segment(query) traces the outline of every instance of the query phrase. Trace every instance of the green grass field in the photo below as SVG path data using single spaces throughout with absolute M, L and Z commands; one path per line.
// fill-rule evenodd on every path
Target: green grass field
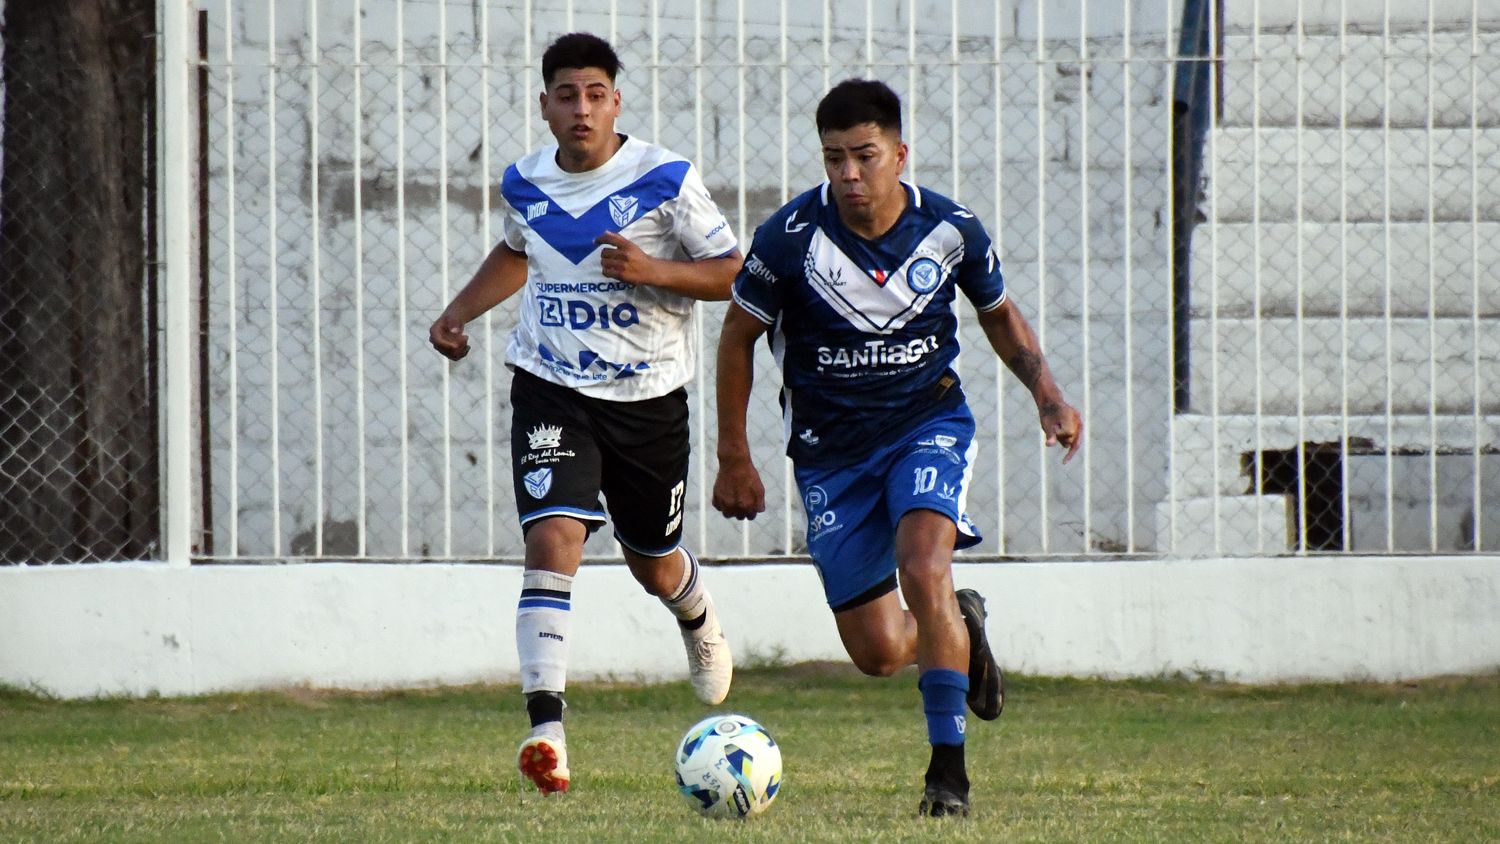
M 0 693 L 0 841 L 776 841 L 1500 841 L 1500 675 L 1397 685 L 1248 687 L 1186 681 L 1096 682 L 1011 678 L 1006 712 L 997 723 L 972 722 L 968 745 L 975 815 L 966 821 L 915 818 L 926 751 L 914 673 L 883 681 L 861 677 L 845 667 L 808 665 L 743 671 L 725 708 L 760 718 L 778 739 L 786 760 L 784 789 L 767 813 L 744 824 L 698 818 L 674 789 L 670 757 L 681 732 L 706 713 L 683 683 L 660 686 L 580 684 L 569 694 L 569 746 L 575 786 L 566 798 L 545 800 L 524 792 L 512 766 L 525 721 L 514 686 L 377 694 L 294 692 L 171 700 L 58 702 L 16 692 Z

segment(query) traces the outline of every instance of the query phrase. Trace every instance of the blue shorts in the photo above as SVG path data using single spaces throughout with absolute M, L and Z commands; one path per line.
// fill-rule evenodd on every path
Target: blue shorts
M 917 509 L 933 510 L 951 518 L 957 527 L 956 549 L 969 548 L 982 540 L 965 510 L 976 450 L 974 440 L 975 422 L 966 405 L 961 405 L 922 423 L 897 442 L 880 447 L 852 467 L 796 467 L 794 472 L 807 518 L 807 547 L 821 577 L 829 606 L 836 612 L 872 600 L 883 583 L 892 583 L 896 572 L 895 541 L 897 525 L 904 514 Z

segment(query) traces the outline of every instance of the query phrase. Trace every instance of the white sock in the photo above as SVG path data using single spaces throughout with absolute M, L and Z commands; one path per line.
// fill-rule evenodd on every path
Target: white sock
M 680 550 L 684 563 L 682 577 L 670 596 L 661 598 L 662 603 L 667 607 L 685 628 L 692 629 L 699 627 L 708 607 L 709 597 L 700 577 L 700 568 L 695 556 L 683 546 Z
M 516 637 L 523 693 L 541 691 L 564 692 L 565 688 L 571 616 L 571 593 L 572 577 L 542 570 L 526 570 L 524 574 L 516 619 Z

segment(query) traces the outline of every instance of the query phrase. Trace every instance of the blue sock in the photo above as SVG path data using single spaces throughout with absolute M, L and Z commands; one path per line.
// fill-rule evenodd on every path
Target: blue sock
M 929 743 L 935 745 L 963 745 L 966 724 L 965 709 L 969 684 L 967 674 L 947 669 L 929 669 L 921 673 L 918 684 L 923 698 L 923 707 L 927 722 Z

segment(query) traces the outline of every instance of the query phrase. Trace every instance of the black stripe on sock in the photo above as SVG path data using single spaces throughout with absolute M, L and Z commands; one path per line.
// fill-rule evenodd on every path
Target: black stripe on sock
M 539 588 L 522 588 L 520 595 L 522 597 L 543 597 L 563 599 L 569 599 L 571 594 L 569 590 L 559 590 Z
M 563 716 L 564 702 L 561 693 L 548 691 L 527 693 L 526 705 L 532 728 L 551 721 L 561 721 Z
M 685 559 L 685 565 L 690 567 L 691 573 L 685 586 L 668 600 L 672 602 L 680 601 L 685 595 L 689 594 L 697 583 L 699 574 L 699 565 L 694 555 L 684 549 L 681 549 Z
M 678 624 L 685 630 L 696 630 L 703 626 L 706 620 L 706 611 L 691 620 L 678 620 Z

